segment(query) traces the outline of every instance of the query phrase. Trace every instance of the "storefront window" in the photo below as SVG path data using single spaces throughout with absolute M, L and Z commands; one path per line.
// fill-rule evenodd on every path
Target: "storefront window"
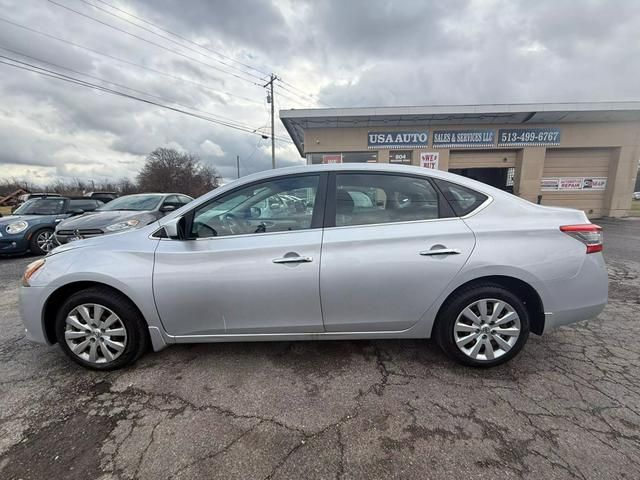
M 401 164 L 405 164 L 409 165 L 412 164 L 412 156 L 413 150 L 389 150 L 389 163 Z
M 354 152 L 332 153 L 317 153 L 307 154 L 307 163 L 312 164 L 349 163 L 376 163 L 378 160 L 378 151 L 369 151 L 367 152 Z

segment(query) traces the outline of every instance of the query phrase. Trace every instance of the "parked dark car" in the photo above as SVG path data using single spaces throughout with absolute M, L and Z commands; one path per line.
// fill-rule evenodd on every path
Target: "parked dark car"
M 151 193 L 149 194 L 137 194 L 120 197 L 104 205 L 92 213 L 60 222 L 55 231 L 55 238 L 59 244 L 64 244 L 70 241 L 112 233 L 120 232 L 145 226 L 159 219 L 167 213 L 177 209 L 192 201 L 191 197 L 182 194 L 172 193 L 163 194 L 159 193 Z
M 23 204 L 27 201 L 36 198 L 60 197 L 63 195 L 56 193 L 49 193 L 41 192 L 39 193 L 26 193 L 18 197 L 17 203 L 13 206 L 11 211 L 13 213 Z
M 29 199 L 16 209 L 12 215 L 0 219 L 0 254 L 11 254 L 24 253 L 30 250 L 32 253 L 42 255 L 47 253 L 57 245 L 53 236 L 56 225 L 61 221 L 72 216 L 77 216 L 94 210 L 104 204 L 100 200 L 82 197 L 53 197 L 49 196 Z

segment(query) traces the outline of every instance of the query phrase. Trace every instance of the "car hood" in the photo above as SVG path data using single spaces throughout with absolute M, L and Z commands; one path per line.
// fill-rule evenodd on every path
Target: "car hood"
M 59 224 L 58 229 L 96 229 L 103 228 L 116 223 L 134 219 L 139 220 L 142 226 L 156 219 L 154 212 L 144 211 L 107 211 L 99 212 L 94 212 L 85 214 L 65 220 Z
M 159 223 L 156 221 L 141 228 L 122 231 L 107 235 L 101 235 L 85 239 L 75 241 L 64 244 L 53 249 L 48 255 L 51 256 L 83 248 L 96 248 L 101 251 L 112 249 L 125 248 L 129 248 L 136 238 L 147 241 L 149 235 L 159 228 Z
M 11 216 L 1 217 L 0 220 L 0 225 L 4 225 L 15 222 L 20 220 L 33 223 L 36 222 L 49 221 L 56 218 L 58 215 L 9 215 Z

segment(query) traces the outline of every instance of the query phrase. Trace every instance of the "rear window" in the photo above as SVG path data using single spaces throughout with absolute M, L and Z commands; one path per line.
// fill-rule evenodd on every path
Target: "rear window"
M 481 193 L 463 186 L 438 179 L 433 179 L 442 192 L 445 198 L 449 203 L 457 216 L 464 216 L 472 212 L 487 200 L 487 196 Z
M 68 208 L 71 212 L 71 210 L 81 209 L 85 211 L 92 211 L 102 204 L 94 200 L 77 200 L 71 199 Z

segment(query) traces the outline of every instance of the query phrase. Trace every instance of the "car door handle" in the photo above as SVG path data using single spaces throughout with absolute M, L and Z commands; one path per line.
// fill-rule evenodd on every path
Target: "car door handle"
M 305 263 L 312 262 L 314 258 L 307 256 L 290 256 L 288 257 L 284 256 L 286 257 L 282 257 L 274 259 L 273 258 L 273 263 L 281 264 L 294 263 Z
M 442 249 L 437 249 L 427 250 L 419 252 L 420 255 L 425 256 L 448 255 L 456 254 L 460 254 L 461 250 L 460 249 L 450 248 L 440 248 Z

